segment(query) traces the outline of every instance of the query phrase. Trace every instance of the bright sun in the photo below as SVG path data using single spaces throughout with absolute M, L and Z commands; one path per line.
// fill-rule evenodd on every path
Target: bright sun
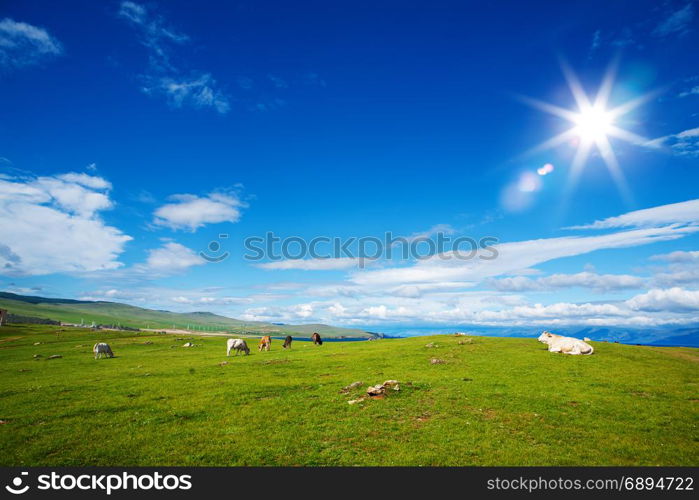
M 574 122 L 576 125 L 575 132 L 582 141 L 592 141 L 597 142 L 606 138 L 612 129 L 614 118 L 610 112 L 598 106 L 592 106 L 581 111 L 575 118 Z
M 534 148 L 531 152 L 552 148 L 565 143 L 570 143 L 571 139 L 577 139 L 577 150 L 571 164 L 569 176 L 569 187 L 574 187 L 594 147 L 598 151 L 623 195 L 631 199 L 624 176 L 610 142 L 611 137 L 637 144 L 645 143 L 646 139 L 622 128 L 616 124 L 618 119 L 655 95 L 655 91 L 644 95 L 613 108 L 608 108 L 608 103 L 612 88 L 615 69 L 613 65 L 605 76 L 596 96 L 592 99 L 586 94 L 573 71 L 565 65 L 561 65 L 578 110 L 572 110 L 529 98 L 524 98 L 525 101 L 544 111 L 564 119 L 571 123 L 572 127 Z

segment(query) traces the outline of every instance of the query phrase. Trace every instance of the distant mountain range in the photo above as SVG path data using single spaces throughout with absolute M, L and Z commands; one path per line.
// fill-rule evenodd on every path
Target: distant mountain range
M 6 309 L 13 315 L 55 320 L 68 323 L 110 325 L 133 328 L 182 329 L 208 331 L 225 331 L 233 333 L 271 335 L 301 335 L 308 336 L 317 331 L 321 336 L 335 338 L 374 338 L 380 335 L 358 329 L 342 328 L 322 324 L 282 325 L 263 322 L 249 322 L 218 315 L 208 312 L 177 313 L 168 311 L 147 309 L 116 302 L 63 299 L 20 295 L 7 292 L 0 292 L 0 308 Z

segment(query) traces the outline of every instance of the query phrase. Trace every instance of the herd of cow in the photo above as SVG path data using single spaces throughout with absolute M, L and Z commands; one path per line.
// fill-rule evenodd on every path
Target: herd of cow
M 593 347 L 586 342 L 572 337 L 565 337 L 545 331 L 538 338 L 539 341 L 548 345 L 548 351 L 573 355 L 591 355 L 594 351 Z M 231 351 L 235 351 L 236 356 L 242 352 L 248 355 L 250 350 L 245 340 L 241 339 L 227 339 L 227 356 L 230 356 Z M 96 360 L 103 355 L 107 357 L 115 357 L 109 345 L 103 342 L 94 345 L 93 350 Z M 270 336 L 263 336 L 260 340 L 258 347 L 258 351 L 270 351 L 272 339 Z M 310 340 L 316 345 L 322 345 L 323 341 L 318 333 L 313 333 Z M 290 348 L 293 340 L 291 336 L 287 336 L 284 341 L 282 346 L 285 350 Z
M 237 355 L 242 352 L 243 352 L 247 355 L 251 352 L 244 339 L 227 339 L 227 356 L 230 356 L 231 351 L 235 350 Z M 260 340 L 258 347 L 258 351 L 270 351 L 272 339 L 270 336 L 263 336 Z M 322 345 L 323 341 L 318 333 L 313 333 L 310 340 L 316 345 Z M 290 349 L 293 339 L 291 336 L 286 336 L 282 346 L 285 349 Z
M 251 352 L 244 339 L 227 339 L 227 357 L 234 350 L 236 355 L 243 352 L 247 355 Z M 93 348 L 95 359 L 100 359 L 103 355 L 113 359 L 114 355 L 110 347 L 107 343 L 101 342 L 95 344 Z M 258 347 L 258 351 L 270 351 L 272 339 L 270 336 L 263 336 L 260 340 Z M 316 345 L 322 345 L 323 342 L 321 336 L 317 333 L 313 333 L 310 340 Z M 293 339 L 291 336 L 286 336 L 283 345 L 283 349 L 290 349 Z

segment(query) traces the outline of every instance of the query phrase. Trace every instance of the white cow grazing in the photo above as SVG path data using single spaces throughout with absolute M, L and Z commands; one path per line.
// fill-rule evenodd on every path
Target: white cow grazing
M 234 349 L 236 352 L 236 357 L 241 351 L 248 355 L 249 355 L 250 351 L 245 341 L 241 339 L 227 339 L 227 356 L 230 356 L 230 352 Z
M 100 342 L 95 344 L 93 348 L 93 352 L 95 355 L 95 359 L 101 358 L 103 354 L 112 359 L 114 355 L 110 347 L 107 343 Z
M 589 355 L 594 352 L 594 348 L 585 342 L 575 338 L 561 336 L 545 331 L 538 337 L 539 341 L 548 345 L 549 346 L 548 351 L 576 355 L 584 354 Z

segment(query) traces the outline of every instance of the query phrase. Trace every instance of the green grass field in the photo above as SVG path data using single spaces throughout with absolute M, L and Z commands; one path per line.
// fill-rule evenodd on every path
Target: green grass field
M 463 337 L 441 336 L 367 342 L 330 342 L 318 347 L 298 340 L 288 352 L 275 340 L 270 353 L 259 353 L 250 340 L 251 356 L 225 358 L 225 338 L 194 338 L 195 348 L 182 348 L 183 337 L 18 325 L 0 328 L 0 464 L 4 466 L 115 465 L 165 466 L 181 465 L 699 465 L 697 390 L 699 352 L 690 348 L 657 348 L 595 343 L 595 355 L 573 357 L 549 353 L 534 339 L 471 337 L 471 343 L 459 344 Z M 402 387 L 384 398 L 351 405 L 346 402 L 361 395 L 367 386 L 396 378 Z M 94 361 L 90 348 L 98 340 L 108 341 L 117 357 Z M 339 389 L 358 380 L 364 384 L 347 395 Z M 442 364 L 430 364 L 431 357 L 446 361 Z M 56 353 L 63 358 L 47 360 Z

